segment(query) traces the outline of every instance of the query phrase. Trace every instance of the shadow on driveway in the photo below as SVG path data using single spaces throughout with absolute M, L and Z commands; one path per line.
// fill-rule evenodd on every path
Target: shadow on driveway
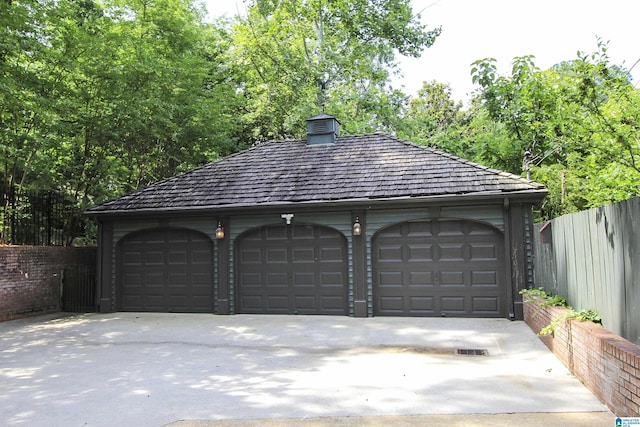
M 221 316 L 197 314 L 115 313 L 25 319 L 0 323 L 0 424 L 8 426 L 37 426 L 68 425 L 110 426 L 117 425 L 158 426 L 182 420 L 241 420 L 278 419 L 326 419 L 330 416 L 364 420 L 371 416 L 409 416 L 465 414 L 595 413 L 613 419 L 613 415 L 569 372 L 524 323 L 498 319 L 385 318 L 358 318 L 318 316 Z M 483 350 L 487 355 L 459 355 L 456 350 Z

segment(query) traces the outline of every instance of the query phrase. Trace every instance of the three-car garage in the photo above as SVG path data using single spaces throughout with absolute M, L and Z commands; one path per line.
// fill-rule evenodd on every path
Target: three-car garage
M 86 213 L 99 223 L 99 240 L 97 301 L 100 311 L 196 312 L 222 314 L 301 314 L 366 316 L 437 316 L 522 318 L 522 301 L 519 291 L 533 285 L 532 250 L 533 208 L 548 194 L 544 186 L 517 175 L 495 170 L 435 149 L 382 133 L 340 136 L 340 123 L 330 115 L 322 114 L 307 119 L 307 138 L 264 142 L 88 209 Z
M 427 219 L 402 222 L 383 228 L 372 236 L 370 253 L 371 277 L 370 296 L 374 316 L 421 316 L 504 317 L 506 310 L 506 281 L 504 275 L 504 235 L 494 227 L 475 221 L 448 219 Z M 348 315 L 350 311 L 350 296 L 353 292 L 349 274 L 350 262 L 347 237 L 334 228 L 311 224 L 259 226 L 240 234 L 234 244 L 235 274 L 234 289 L 235 313 L 254 314 L 301 314 Z M 215 304 L 214 289 L 214 243 L 206 234 L 182 228 L 153 228 L 128 234 L 119 243 L 117 253 L 117 289 L 118 311 L 213 312 Z

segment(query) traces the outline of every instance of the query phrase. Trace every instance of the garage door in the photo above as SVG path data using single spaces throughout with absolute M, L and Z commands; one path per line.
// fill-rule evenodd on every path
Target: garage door
M 237 246 L 237 311 L 241 313 L 299 314 L 317 314 L 344 315 L 348 314 L 346 243 L 345 238 L 335 230 L 319 226 L 305 225 L 284 225 L 280 226 L 269 226 L 254 230 L 242 236 Z
M 506 305 L 503 240 L 501 233 L 489 226 L 471 221 L 455 220 L 426 220 L 398 224 L 382 231 L 373 240 L 374 289 L 374 314 L 394 316 L 445 316 L 468 317 L 505 317 Z
M 212 242 L 206 235 L 190 230 L 169 228 L 146 230 L 125 236 L 118 246 L 118 285 L 117 289 L 118 311 L 182 312 L 213 312 Z

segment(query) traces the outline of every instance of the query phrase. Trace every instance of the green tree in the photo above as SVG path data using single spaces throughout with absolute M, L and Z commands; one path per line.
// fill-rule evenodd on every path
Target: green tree
M 5 130 L 2 134 L 3 177 L 7 185 L 62 191 L 77 202 L 75 214 L 71 216 L 68 227 L 75 228 L 85 207 L 199 165 L 235 150 L 240 132 L 236 111 L 243 102 L 238 93 L 238 82 L 232 79 L 223 57 L 231 42 L 224 25 L 204 25 L 202 10 L 189 0 L 103 1 L 41 0 L 33 3 L 2 3 L 6 34 L 11 43 L 2 44 L 2 69 L 0 119 Z
M 304 129 L 304 119 L 325 110 L 339 116 L 344 123 L 345 131 L 351 133 L 393 128 L 406 98 L 402 93 L 389 87 L 390 73 L 397 72 L 396 54 L 418 56 L 422 49 L 431 45 L 439 33 L 439 28 L 429 31 L 419 23 L 419 16 L 414 16 L 408 0 L 358 0 L 354 1 L 302 0 L 257 0 L 250 3 L 247 17 L 237 21 L 233 29 L 234 41 L 229 59 L 245 71 L 243 93 L 247 100 L 247 109 L 243 117 L 251 140 L 300 136 Z
M 430 145 L 441 145 L 435 142 L 442 133 L 449 134 L 453 127 L 460 122 L 462 113 L 462 103 L 453 100 L 450 85 L 435 81 L 425 82 L 415 97 L 410 100 L 407 111 L 404 117 L 404 133 L 413 141 L 424 143 Z
M 45 110 L 49 103 L 48 94 L 50 85 L 46 78 L 44 61 L 45 49 L 43 42 L 46 36 L 42 28 L 37 24 L 42 21 L 46 9 L 38 7 L 37 1 L 12 2 L 8 1 L 0 1 L 0 129 L 0 160 L 2 169 L 3 187 L 7 189 L 15 186 L 19 188 L 23 186 L 27 177 L 26 173 L 43 142 L 42 137 L 38 131 L 50 118 Z
M 548 217 L 623 200 L 640 195 L 640 126 L 640 95 L 630 82 L 624 69 L 609 62 L 606 44 L 599 42 L 599 50 L 591 55 L 580 54 L 577 60 L 563 63 L 544 72 L 536 68 L 531 57 L 515 58 L 511 76 L 497 76 L 495 61 L 491 59 L 476 61 L 472 70 L 473 80 L 482 86 L 480 98 L 489 118 L 504 126 L 511 144 L 500 144 L 498 139 L 491 142 L 491 150 L 499 154 L 492 166 L 518 173 L 530 171 L 533 178 L 547 185 L 551 193 L 543 206 L 542 215 Z

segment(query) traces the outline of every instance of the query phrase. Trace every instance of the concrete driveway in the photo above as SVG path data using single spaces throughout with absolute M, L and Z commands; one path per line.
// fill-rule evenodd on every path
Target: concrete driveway
M 554 357 L 524 323 L 498 319 L 378 318 L 361 319 L 344 317 L 113 313 L 41 317 L 0 323 L 0 426 L 89 426 L 238 425 L 484 425 L 535 424 L 614 425 L 614 416 Z M 456 350 L 486 350 L 486 355 L 457 355 Z

